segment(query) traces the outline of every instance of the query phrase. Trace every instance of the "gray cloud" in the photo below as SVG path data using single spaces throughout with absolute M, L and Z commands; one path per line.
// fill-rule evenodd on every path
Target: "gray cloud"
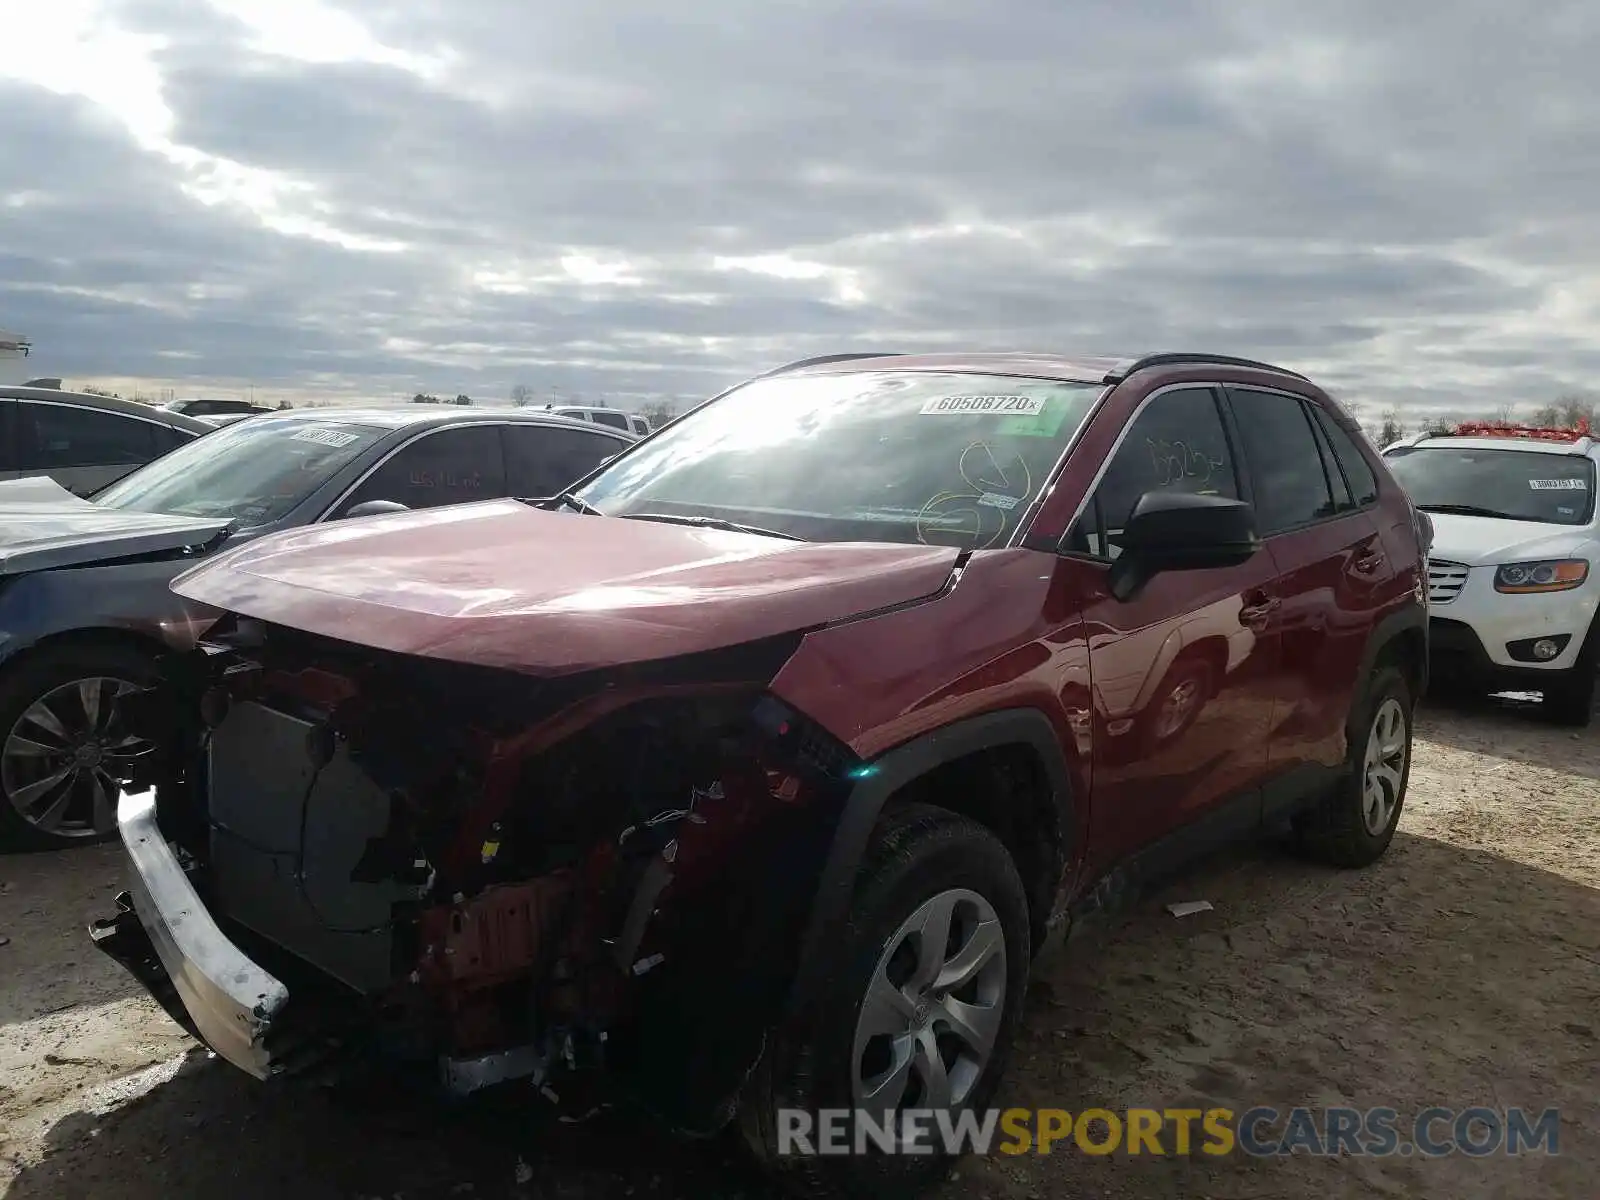
M 1547 398 L 1595 380 L 1600 162 L 1591 65 L 1600 42 L 1600 10 L 1572 2 L 1511 11 L 1481 0 L 1411 13 L 1366 0 L 1317 11 L 1275 0 L 1212 4 L 1014 1 L 996 10 L 944 1 L 746 5 L 716 0 L 682 12 L 628 0 L 585 10 L 486 0 L 459 6 L 349 0 L 353 24 L 268 28 L 179 0 L 116 0 L 101 30 L 152 36 L 149 77 L 172 122 L 154 133 L 116 106 L 0 80 L 0 325 L 26 330 L 57 373 L 183 386 L 277 385 L 291 391 L 398 396 L 420 388 L 504 396 L 515 382 L 634 399 L 699 396 L 775 361 L 843 348 L 1018 347 L 1120 353 L 1174 345 L 1264 356 L 1311 371 L 1352 401 L 1464 410 Z M 792 259 L 786 278 L 718 260 Z

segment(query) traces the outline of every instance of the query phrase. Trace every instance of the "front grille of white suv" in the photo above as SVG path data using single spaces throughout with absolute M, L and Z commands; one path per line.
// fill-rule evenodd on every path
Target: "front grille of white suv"
M 1467 580 L 1469 568 L 1465 564 L 1429 559 L 1428 566 L 1429 604 L 1446 604 L 1455 599 Z

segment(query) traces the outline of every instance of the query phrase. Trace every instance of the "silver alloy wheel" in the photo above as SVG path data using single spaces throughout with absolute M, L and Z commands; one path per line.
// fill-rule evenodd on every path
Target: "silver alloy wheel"
M 82 838 L 105 834 L 115 827 L 115 810 L 120 781 L 127 778 L 134 759 L 155 749 L 153 742 L 128 734 L 119 724 L 116 700 L 138 687 L 127 680 L 97 676 L 66 683 L 51 690 L 28 707 L 12 726 L 0 751 L 0 782 L 10 803 L 21 817 L 40 832 L 62 838 Z
M 1165 697 L 1159 710 L 1156 726 L 1157 737 L 1163 739 L 1171 736 L 1183 727 L 1198 702 L 1200 694 L 1200 680 L 1191 676 L 1182 680 Z
M 884 1122 L 899 1108 L 946 1109 L 966 1103 L 993 1054 L 1007 996 L 1006 944 L 1000 919 L 992 904 L 977 892 L 959 888 L 942 891 L 919 906 L 886 943 L 861 1006 L 853 1046 L 851 1082 L 855 1109 Z
M 1363 776 L 1362 814 L 1366 831 L 1375 837 L 1386 829 L 1399 802 L 1407 755 L 1406 720 L 1400 701 L 1391 697 L 1385 700 L 1374 715 L 1366 746 Z

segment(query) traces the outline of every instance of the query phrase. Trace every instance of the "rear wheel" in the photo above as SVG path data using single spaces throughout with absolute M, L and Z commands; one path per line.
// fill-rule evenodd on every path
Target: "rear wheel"
M 154 743 L 130 735 L 119 720 L 117 699 L 156 681 L 156 670 L 149 657 L 122 646 L 82 644 L 43 648 L 0 676 L 0 841 L 15 847 L 37 849 L 60 848 L 103 840 L 115 832 L 117 795 L 136 758 L 154 751 Z
M 1411 762 L 1413 700 L 1405 676 L 1394 666 L 1381 666 L 1375 671 L 1350 720 L 1348 761 L 1338 783 L 1320 807 L 1302 821 L 1296 832 L 1298 844 L 1310 857 L 1340 867 L 1365 867 L 1382 856 L 1392 841 L 1403 807 Z
M 881 824 L 855 886 L 855 898 L 818 1003 L 769 1047 L 742 1097 L 738 1120 L 746 1142 L 764 1168 L 791 1188 L 807 1195 L 880 1198 L 917 1192 L 949 1168 L 943 1145 L 932 1145 L 932 1153 L 885 1153 L 870 1134 L 857 1155 L 857 1113 L 903 1149 L 904 1115 L 911 1110 L 958 1112 L 987 1106 L 1003 1072 L 1010 1039 L 1024 1000 L 1031 956 L 1027 902 L 1021 879 L 1008 852 L 993 834 L 973 821 L 934 807 L 918 805 L 895 810 Z M 784 1131 L 809 1131 L 812 1149 L 821 1152 L 829 1136 L 819 1117 L 830 1109 L 849 1112 L 840 1130 L 850 1154 L 808 1153 Z

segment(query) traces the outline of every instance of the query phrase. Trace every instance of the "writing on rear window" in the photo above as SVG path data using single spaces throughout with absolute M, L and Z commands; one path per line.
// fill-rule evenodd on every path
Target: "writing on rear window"
M 1021 498 L 990 492 L 984 492 L 976 501 L 981 505 L 996 508 L 1006 511 L 1012 510 L 1021 502 Z
M 359 435 L 332 429 L 314 427 L 296 431 L 291 440 L 314 443 L 333 448 L 342 448 L 356 441 Z
M 1044 397 L 1018 394 L 998 394 L 994 395 L 955 395 L 938 397 L 925 402 L 920 411 L 921 415 L 980 414 L 998 414 L 1031 416 L 1038 415 L 1044 408 Z
M 1532 490 L 1564 490 L 1583 491 L 1587 490 L 1587 481 L 1581 478 L 1566 478 L 1564 479 L 1529 479 L 1529 485 Z

